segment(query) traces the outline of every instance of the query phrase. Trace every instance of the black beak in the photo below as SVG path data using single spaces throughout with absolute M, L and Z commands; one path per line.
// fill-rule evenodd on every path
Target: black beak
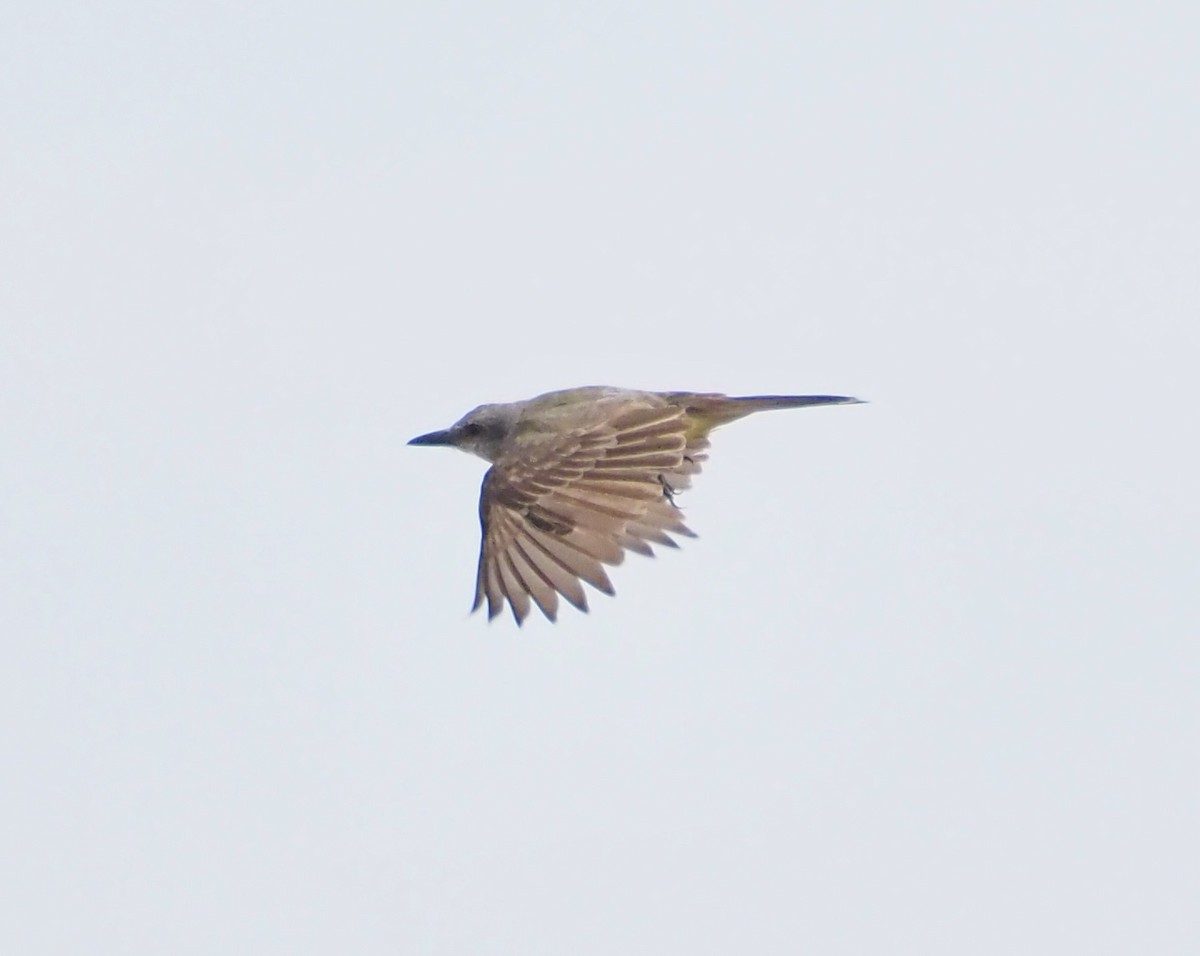
M 441 430 L 419 436 L 408 441 L 407 445 L 440 446 L 452 445 L 451 432 L 448 430 Z

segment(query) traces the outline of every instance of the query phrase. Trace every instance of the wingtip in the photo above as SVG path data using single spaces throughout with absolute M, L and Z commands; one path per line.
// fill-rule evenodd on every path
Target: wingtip
M 498 606 L 493 604 L 490 599 L 487 602 L 486 614 L 489 624 L 498 616 L 502 613 L 504 607 L 503 602 Z M 472 605 L 470 613 L 475 613 L 483 608 L 484 602 L 482 596 L 478 596 Z

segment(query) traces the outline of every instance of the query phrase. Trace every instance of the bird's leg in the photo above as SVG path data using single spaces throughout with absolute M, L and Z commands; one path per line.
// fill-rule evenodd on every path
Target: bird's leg
M 675 497 L 676 491 L 668 482 L 664 476 L 660 474 L 658 480 L 663 489 L 663 494 L 670 504 L 678 508 L 678 506 L 675 501 Z

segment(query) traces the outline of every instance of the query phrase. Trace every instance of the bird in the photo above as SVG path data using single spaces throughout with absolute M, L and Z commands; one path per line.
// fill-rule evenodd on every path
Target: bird
M 557 619 L 560 596 L 582 612 L 589 609 L 582 581 L 611 597 L 615 592 L 604 566 L 619 565 L 628 551 L 653 556 L 652 545 L 679 547 L 673 537 L 693 537 L 675 500 L 708 458 L 709 435 L 715 428 L 760 411 L 814 406 L 856 404 L 863 400 L 839 395 L 770 395 L 734 397 L 718 393 L 641 391 L 598 385 L 549 392 L 525 401 L 479 405 L 448 428 L 414 437 L 408 445 L 455 447 L 492 463 L 482 482 L 479 510 L 482 537 L 472 613 L 486 604 L 489 622 L 503 612 L 506 601 L 519 627 L 535 605 L 551 623 Z

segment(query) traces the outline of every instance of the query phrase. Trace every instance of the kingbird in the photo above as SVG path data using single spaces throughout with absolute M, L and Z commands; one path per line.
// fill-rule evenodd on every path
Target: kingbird
M 528 615 L 533 601 L 549 620 L 556 620 L 560 595 L 581 611 L 589 610 L 581 580 L 610 596 L 615 592 L 603 565 L 620 565 L 627 550 L 653 556 L 651 544 L 679 547 L 671 535 L 693 537 L 674 501 L 706 459 L 712 429 L 762 410 L 859 403 L 859 398 L 829 395 L 732 397 L 717 393 L 656 392 L 594 386 L 545 393 L 530 400 L 478 406 L 449 428 L 412 438 L 410 445 L 453 446 L 491 462 L 482 484 L 479 508 L 482 539 L 472 611 L 480 609 L 486 597 L 489 621 L 501 613 L 506 599 L 519 626 Z

